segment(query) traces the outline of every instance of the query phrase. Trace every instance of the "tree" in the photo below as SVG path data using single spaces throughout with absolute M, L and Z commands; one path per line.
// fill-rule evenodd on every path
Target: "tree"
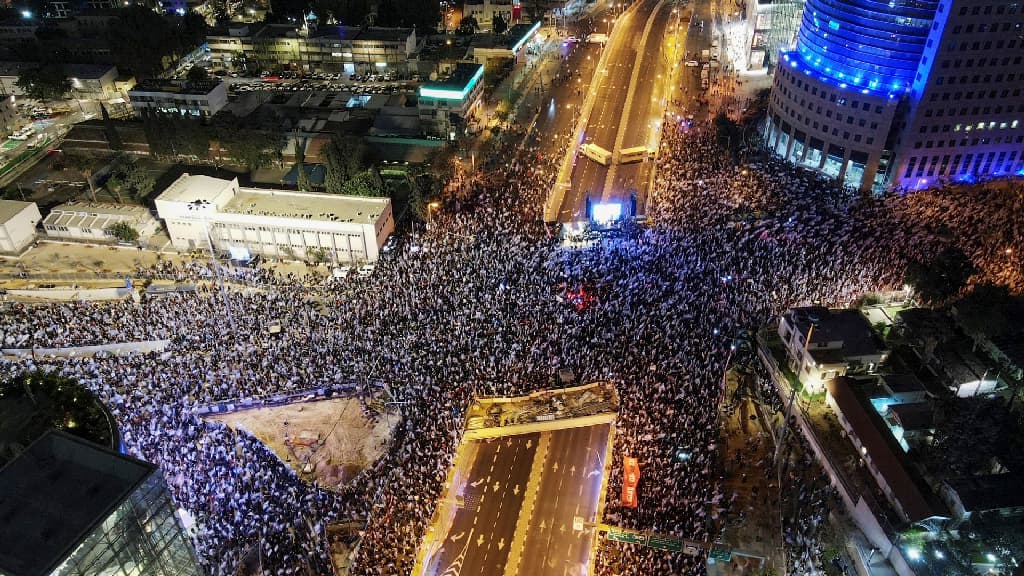
M 473 34 L 479 30 L 479 24 L 474 16 L 466 16 L 461 21 L 459 26 L 456 31 L 459 35 L 469 35 Z
M 106 232 L 113 237 L 122 242 L 135 242 L 139 237 L 139 232 L 128 223 L 123 221 L 111 225 L 106 228 Z
M 65 160 L 71 167 L 85 178 L 89 188 L 92 201 L 97 202 L 95 186 L 92 177 L 94 173 L 95 158 L 88 155 L 77 153 L 65 153 Z
M 379 175 L 375 170 L 371 168 L 358 173 L 353 177 L 346 181 L 342 191 L 343 194 L 355 196 L 366 196 L 377 197 L 382 195 L 382 182 Z
M 117 18 L 112 20 L 107 29 L 107 39 L 119 70 L 130 71 L 140 78 L 154 75 L 165 69 L 167 65 L 193 49 L 201 40 L 205 30 L 201 29 L 195 17 L 184 18 L 175 25 L 149 8 L 139 4 L 119 9 Z
M 187 79 L 190 81 L 201 81 L 208 80 L 209 76 L 207 70 L 203 67 L 198 65 L 194 65 L 190 67 L 187 73 Z
M 917 294 L 919 299 L 925 303 L 934 305 L 941 304 L 960 293 L 967 281 L 974 273 L 974 266 L 960 248 L 949 246 L 929 261 L 914 261 L 908 264 L 905 277 L 905 283 L 913 287 Z
M 297 186 L 300 191 L 307 191 L 311 190 L 312 185 L 307 172 L 303 163 L 300 161 L 295 164 L 297 172 Z
M 246 167 L 250 172 L 268 165 L 276 159 L 280 158 L 284 143 L 284 136 L 278 132 L 251 130 L 242 130 L 226 127 L 218 131 L 217 138 L 230 158 L 238 164 Z
M 155 178 L 146 170 L 140 164 L 133 156 L 120 155 L 116 161 L 111 177 L 107 180 L 107 186 L 117 193 L 126 191 L 137 200 L 142 200 L 150 194 L 155 186 Z
M 492 20 L 492 28 L 494 33 L 500 35 L 505 33 L 508 29 L 508 25 L 500 13 L 496 13 Z
M 933 469 L 945 471 L 949 477 L 966 476 L 988 472 L 993 458 L 999 458 L 1008 465 L 1007 458 L 1014 460 L 1020 459 L 1009 451 L 1006 440 L 1019 434 L 1018 419 L 1011 413 L 1003 399 L 971 398 L 947 398 L 936 404 L 936 430 L 933 443 L 926 449 L 926 457 Z
M 62 99 L 71 89 L 71 84 L 64 70 L 63 65 L 54 62 L 22 69 L 16 82 L 16 86 L 23 91 L 28 98 L 45 102 Z
M 975 350 L 980 339 L 1000 336 L 1006 333 L 1010 326 L 1006 318 L 1011 299 L 1007 287 L 988 284 L 984 284 L 975 287 L 955 304 L 957 321 L 967 334 L 974 342 Z
M 361 139 L 351 136 L 336 136 L 320 151 L 326 169 L 325 184 L 326 191 L 330 193 L 342 193 L 346 183 L 354 177 L 365 168 L 365 162 L 366 152 L 364 143 Z

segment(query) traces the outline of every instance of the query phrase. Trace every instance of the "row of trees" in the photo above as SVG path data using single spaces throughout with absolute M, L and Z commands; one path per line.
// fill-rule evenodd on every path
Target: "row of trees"
M 152 155 L 163 157 L 189 157 L 205 160 L 212 160 L 218 164 L 231 163 L 243 166 L 250 171 L 265 167 L 281 159 L 281 152 L 285 145 L 285 136 L 279 132 L 255 129 L 248 129 L 230 125 L 208 125 L 189 119 L 157 113 L 144 115 L 143 126 Z

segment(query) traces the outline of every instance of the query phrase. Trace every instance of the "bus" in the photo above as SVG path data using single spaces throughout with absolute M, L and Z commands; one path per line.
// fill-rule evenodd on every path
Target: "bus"
M 581 152 L 588 158 L 602 165 L 607 166 L 610 164 L 612 157 L 612 153 L 609 151 L 595 144 L 589 143 L 584 143 L 581 147 Z
M 650 157 L 650 150 L 645 146 L 622 149 L 619 152 L 619 157 L 618 162 L 621 164 L 625 164 L 637 162 L 642 162 L 646 160 Z

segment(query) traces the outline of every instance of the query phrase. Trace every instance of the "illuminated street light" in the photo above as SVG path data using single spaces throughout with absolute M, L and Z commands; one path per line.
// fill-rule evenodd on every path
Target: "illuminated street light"
M 921 556 L 920 550 L 913 548 L 908 548 L 907 551 L 908 558 L 912 561 L 916 561 L 920 560 Z

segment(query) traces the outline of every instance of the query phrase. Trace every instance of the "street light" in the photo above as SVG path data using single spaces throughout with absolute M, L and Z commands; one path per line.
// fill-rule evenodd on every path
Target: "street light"
M 432 211 L 440 207 L 440 202 L 434 201 L 427 204 L 427 214 L 428 228 L 432 221 Z

